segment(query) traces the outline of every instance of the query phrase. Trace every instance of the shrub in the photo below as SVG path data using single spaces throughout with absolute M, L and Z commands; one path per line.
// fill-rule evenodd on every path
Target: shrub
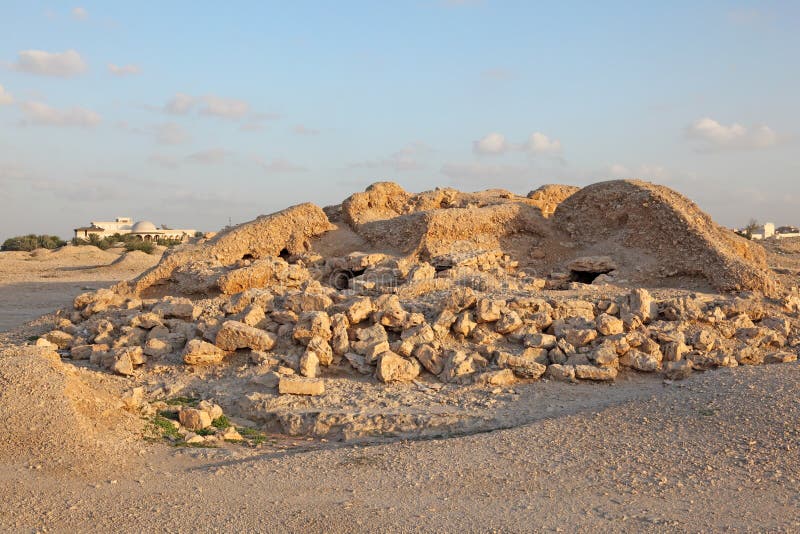
M 132 251 L 136 250 L 151 254 L 154 252 L 155 246 L 152 242 L 135 239 L 133 240 L 127 240 L 125 243 L 125 249 L 128 251 Z
M 41 235 L 29 234 L 29 235 L 13 237 L 6 240 L 0 248 L 3 251 L 27 251 L 29 252 L 38 248 L 53 249 L 66 245 L 65 241 L 56 236 L 48 235 Z

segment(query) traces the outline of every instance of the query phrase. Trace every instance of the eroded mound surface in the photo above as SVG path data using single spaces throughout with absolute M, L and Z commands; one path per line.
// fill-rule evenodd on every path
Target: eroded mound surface
M 67 318 L 37 342 L 86 365 L 130 377 L 152 404 L 178 394 L 192 403 L 177 410 L 162 402 L 149 405 L 148 414 L 159 413 L 171 439 L 193 444 L 246 437 L 221 417 L 223 413 L 269 430 L 337 439 L 433 435 L 489 429 L 529 419 L 499 416 L 494 407 L 515 402 L 516 389 L 535 382 L 612 382 L 619 377 L 653 373 L 674 381 L 716 367 L 792 362 L 797 359 L 799 296 L 781 292 L 759 248 L 719 227 L 688 200 L 669 189 L 642 182 L 616 180 L 583 188 L 544 186 L 523 197 L 499 189 L 469 194 L 446 188 L 414 195 L 391 183 L 379 183 L 325 210 L 306 203 L 227 230 L 210 240 L 178 248 L 153 269 L 129 283 L 79 296 Z

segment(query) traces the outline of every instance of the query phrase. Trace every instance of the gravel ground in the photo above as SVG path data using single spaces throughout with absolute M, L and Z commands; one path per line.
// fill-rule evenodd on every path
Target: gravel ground
M 490 531 L 797 531 L 800 527 L 799 403 L 800 369 L 797 363 L 720 371 L 698 375 L 685 382 L 665 387 L 658 395 L 651 394 L 599 411 L 587 409 L 511 429 L 447 439 L 397 442 L 370 446 L 328 446 L 305 452 L 302 447 L 264 454 L 202 449 L 176 449 L 150 444 L 125 459 L 125 470 L 116 469 L 113 457 L 92 475 L 77 476 L 24 465 L 0 466 L 0 489 L 6 501 L 0 520 L 2 531 L 65 530 L 133 531 L 154 530 L 187 531 Z

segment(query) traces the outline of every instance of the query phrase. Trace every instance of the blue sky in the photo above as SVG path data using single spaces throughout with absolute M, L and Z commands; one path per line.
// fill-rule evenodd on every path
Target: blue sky
M 0 212 L 0 238 L 32 231 L 69 235 L 72 227 L 122 214 L 175 226 L 212 230 L 304 201 L 331 204 L 377 180 L 393 180 L 414 191 L 446 186 L 470 190 L 503 187 L 522 194 L 544 183 L 586 184 L 604 179 L 638 177 L 674 186 L 726 225 L 744 225 L 750 217 L 800 225 L 800 165 L 797 158 L 800 2 L 549 2 L 486 0 L 411 0 L 390 2 L 43 2 L 0 2 L 0 187 L 5 201 Z

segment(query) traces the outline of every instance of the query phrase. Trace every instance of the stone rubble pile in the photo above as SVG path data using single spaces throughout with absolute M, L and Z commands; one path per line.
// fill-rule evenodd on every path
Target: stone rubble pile
M 349 281 L 353 289 L 339 290 L 315 281 L 301 260 L 294 265 L 305 281 L 294 287 L 250 288 L 237 293 L 196 300 L 169 296 L 158 299 L 126 298 L 106 289 L 76 297 L 73 312 L 37 343 L 50 345 L 76 360 L 83 360 L 121 375 L 132 376 L 151 362 L 196 366 L 223 365 L 232 352 L 246 351 L 252 364 L 271 369 L 260 376 L 261 382 L 282 394 L 323 395 L 325 376 L 344 372 L 371 376 L 383 383 L 408 382 L 431 374 L 443 383 L 502 385 L 545 378 L 561 381 L 612 381 L 625 369 L 646 373 L 659 373 L 674 381 L 712 368 L 796 361 L 800 335 L 797 325 L 798 298 L 792 295 L 776 306 L 757 296 L 700 296 L 692 294 L 656 301 L 647 290 L 639 288 L 605 299 L 590 291 L 578 292 L 579 298 L 543 289 L 550 281 L 519 278 L 515 264 L 496 252 L 438 258 L 436 265 L 421 263 L 408 268 L 387 267 L 386 258 L 355 254 L 325 262 L 330 269 L 357 265 L 361 274 Z M 388 289 L 356 280 L 372 271 L 392 270 L 393 285 Z M 483 291 L 462 284 L 482 277 L 495 280 Z M 428 291 L 414 291 L 415 286 L 433 282 Z

